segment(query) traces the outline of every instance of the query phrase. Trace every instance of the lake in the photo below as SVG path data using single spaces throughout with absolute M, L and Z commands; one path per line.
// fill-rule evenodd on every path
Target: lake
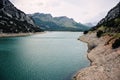
M 87 50 L 87 44 L 84 43 L 76 39 L 83 33 L 79 32 L 45 32 L 47 33 L 33 35 L 24 37 L 14 37 L 4 38 L 0 38 L 0 80 L 71 80 L 72 76 L 78 71 L 83 68 L 89 65 L 89 61 L 87 59 L 87 54 L 86 56 Z

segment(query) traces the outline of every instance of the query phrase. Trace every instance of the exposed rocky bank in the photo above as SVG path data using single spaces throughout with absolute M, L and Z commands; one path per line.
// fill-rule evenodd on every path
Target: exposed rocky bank
M 96 33 L 90 33 L 92 34 L 88 34 L 80 37 L 80 40 L 85 42 L 88 43 L 89 51 L 87 52 L 89 52 L 87 56 L 88 56 L 88 58 L 91 62 L 91 66 L 84 69 L 77 73 L 75 77 L 74 76 L 74 80 L 120 80 L 120 48 L 114 49 L 112 49 L 112 44 L 113 44 L 115 40 L 113 39 L 111 38 L 113 37 L 107 36 L 106 36 L 99 38 L 96 37 Z
M 74 80 L 120 80 L 120 1 L 115 7 L 108 12 L 107 16 L 100 21 L 97 25 L 97 26 L 92 29 L 89 31 L 85 32 L 85 35 L 81 36 L 79 39 L 82 41 L 87 43 L 88 45 L 88 54 L 87 56 L 91 63 L 92 64 L 88 67 L 80 71 L 74 76 Z

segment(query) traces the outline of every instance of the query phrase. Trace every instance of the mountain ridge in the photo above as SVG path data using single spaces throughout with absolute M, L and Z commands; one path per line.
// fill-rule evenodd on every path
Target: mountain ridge
M 67 16 L 54 17 L 50 14 L 39 13 L 35 13 L 33 14 L 29 14 L 29 16 L 31 16 L 37 25 L 42 27 L 44 30 L 53 31 L 84 31 L 90 29 L 90 28 L 80 23 L 78 23 L 75 21 L 74 20 L 74 19 L 66 17 Z
M 109 11 L 105 17 L 106 18 L 104 18 L 100 21 L 99 22 L 97 25 L 98 26 L 104 23 L 109 21 L 118 17 L 120 17 L 120 1 L 118 4 Z
M 74 80 L 120 80 L 120 48 L 120 1 L 116 6 L 109 11 L 105 18 L 104 18 L 93 28 L 87 32 L 83 32 L 86 34 L 82 36 L 78 39 L 80 40 L 87 43 L 88 45 L 88 52 L 87 56 L 90 62 L 90 66 L 80 71 L 74 76 Z
M 24 33 L 29 32 L 38 32 L 42 31 L 40 28 L 35 25 L 32 19 L 23 12 L 15 7 L 9 0 L 0 0 L 0 32 L 3 33 L 17 33 L 26 32 Z

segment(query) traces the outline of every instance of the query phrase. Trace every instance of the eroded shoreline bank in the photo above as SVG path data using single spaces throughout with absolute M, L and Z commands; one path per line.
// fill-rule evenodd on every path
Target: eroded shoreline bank
M 0 38 L 9 37 L 17 37 L 28 36 L 36 34 L 42 34 L 46 32 L 37 32 L 35 33 L 0 33 Z
M 90 66 L 79 71 L 73 78 L 73 80 L 119 80 L 120 78 L 120 63 L 119 65 L 120 61 L 120 48 L 114 49 L 112 49 L 111 45 L 113 44 L 114 40 L 111 40 L 110 42 L 111 37 L 110 36 L 106 36 L 99 38 L 96 37 L 96 33 L 90 33 L 92 34 L 87 34 L 80 37 L 79 40 L 80 40 L 88 44 L 88 52 L 87 56 L 91 63 Z

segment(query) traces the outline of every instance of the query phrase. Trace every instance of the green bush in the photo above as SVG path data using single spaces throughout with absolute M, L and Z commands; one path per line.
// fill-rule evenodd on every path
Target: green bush
M 120 24 L 120 18 L 116 18 L 118 19 L 115 19 L 115 23 L 118 24 Z
M 119 47 L 120 47 L 120 37 L 118 40 L 117 38 L 113 44 L 112 43 L 112 48 L 115 49 Z
M 99 39 L 102 35 L 103 33 L 103 31 L 102 30 L 99 30 L 96 35 Z
M 87 34 L 88 32 L 89 31 L 84 31 L 84 34 Z

